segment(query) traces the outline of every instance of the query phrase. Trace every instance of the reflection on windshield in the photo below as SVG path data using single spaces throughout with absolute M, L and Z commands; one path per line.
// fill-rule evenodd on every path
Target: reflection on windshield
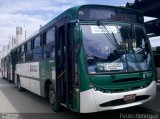
M 138 26 L 126 25 L 117 26 L 113 25 L 105 25 L 106 31 L 103 27 L 95 25 L 82 25 L 83 39 L 83 44 L 86 57 L 87 61 L 88 69 L 89 73 L 106 72 L 129 72 L 147 70 L 152 67 L 151 66 L 151 60 L 150 56 L 149 43 L 146 37 L 143 27 Z

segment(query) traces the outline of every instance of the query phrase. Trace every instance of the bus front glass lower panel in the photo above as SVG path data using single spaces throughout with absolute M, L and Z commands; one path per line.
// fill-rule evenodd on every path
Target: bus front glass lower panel
M 146 71 L 152 69 L 151 54 L 150 48 L 150 44 L 147 37 L 143 26 L 130 24 L 123 24 L 119 25 L 111 24 L 106 24 L 102 25 L 81 25 L 83 34 L 83 45 L 86 58 L 87 62 L 87 67 L 89 74 L 106 73 L 131 72 L 142 71 Z

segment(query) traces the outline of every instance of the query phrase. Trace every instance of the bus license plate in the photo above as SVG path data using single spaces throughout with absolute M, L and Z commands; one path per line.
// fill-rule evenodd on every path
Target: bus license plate
M 129 103 L 134 102 L 136 98 L 136 94 L 131 94 L 133 95 L 125 95 L 123 100 L 124 100 L 125 103 Z

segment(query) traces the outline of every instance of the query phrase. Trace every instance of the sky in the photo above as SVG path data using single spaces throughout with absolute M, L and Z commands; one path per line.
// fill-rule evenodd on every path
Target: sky
M 3 45 L 7 45 L 9 41 L 13 37 L 15 37 L 16 27 L 20 27 L 19 26 L 23 28 L 23 33 L 26 31 L 27 38 L 29 36 L 39 29 L 42 24 L 42 26 L 44 25 L 51 20 L 54 19 L 54 18 L 65 10 L 73 6 L 83 4 L 97 4 L 110 5 L 121 6 L 125 6 L 127 2 L 132 3 L 135 1 L 133 0 L 0 0 L 0 46 Z

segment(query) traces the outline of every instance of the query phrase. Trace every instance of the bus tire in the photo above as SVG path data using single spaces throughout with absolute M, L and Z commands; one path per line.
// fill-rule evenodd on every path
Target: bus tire
M 9 83 L 13 83 L 13 81 L 11 80 L 9 80 Z
M 53 111 L 58 112 L 60 112 L 62 109 L 61 105 L 60 105 L 56 99 L 56 95 L 54 87 L 53 88 L 52 83 L 49 88 L 49 102 L 51 107 Z
M 18 91 L 24 91 L 24 88 L 21 87 L 20 79 L 18 75 L 17 77 L 17 87 Z

